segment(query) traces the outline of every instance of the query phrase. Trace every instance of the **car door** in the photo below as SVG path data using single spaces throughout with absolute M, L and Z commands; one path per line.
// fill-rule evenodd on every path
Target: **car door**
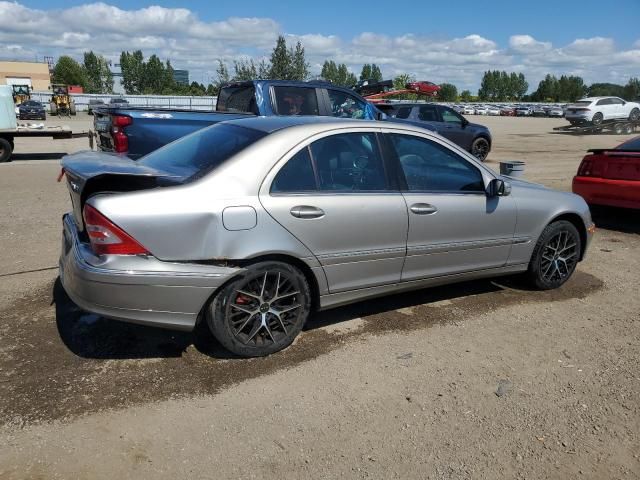
M 615 115 L 613 112 L 615 108 L 611 103 L 611 99 L 607 98 L 597 100 L 595 111 L 602 113 L 604 120 L 608 120 L 615 117 Z
M 610 99 L 612 113 L 611 111 L 611 118 L 620 119 L 626 119 L 630 113 L 625 110 L 627 110 L 624 105 L 626 103 L 622 99 L 615 97 Z
M 458 145 L 467 150 L 470 150 L 473 139 L 473 133 L 465 128 L 468 123 L 463 117 L 451 108 L 442 106 L 438 106 L 443 125 L 439 132 L 443 136 Z
M 511 196 L 488 197 L 485 192 L 485 185 L 493 176 L 474 162 L 466 158 L 436 139 L 416 134 L 410 134 L 387 131 L 384 137 L 398 164 L 399 171 L 405 183 L 403 191 L 409 213 L 409 229 L 407 237 L 407 255 L 401 277 L 403 281 L 489 269 L 504 266 L 507 262 L 514 237 L 516 217 L 516 204 Z
M 260 200 L 270 215 L 308 248 L 315 256 L 324 269 L 331 293 L 399 282 L 406 251 L 407 219 L 406 204 L 392 177 L 387 174 L 387 169 L 379 148 L 378 134 L 371 131 L 341 131 L 310 139 L 282 160 L 261 189 Z

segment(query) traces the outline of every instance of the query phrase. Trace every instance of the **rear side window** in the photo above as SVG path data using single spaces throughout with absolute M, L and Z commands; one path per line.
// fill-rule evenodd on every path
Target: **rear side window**
M 278 115 L 299 115 L 318 116 L 319 114 L 317 95 L 315 88 L 302 87 L 277 86 L 273 88 L 275 105 Z
M 437 122 L 439 120 L 436 108 L 434 105 L 426 105 L 420 107 L 418 116 L 420 120 L 427 121 L 432 121 Z
M 484 192 L 484 183 L 480 171 L 469 162 L 444 146 L 425 138 L 399 134 L 389 134 L 393 146 L 399 159 L 407 183 L 408 191 L 448 192 Z
M 247 128 L 221 123 L 197 131 L 148 154 L 140 159 L 138 163 L 184 179 L 197 178 L 209 172 L 237 153 L 264 137 L 267 133 Z
M 383 162 L 378 146 L 376 135 L 372 133 L 342 133 L 319 139 L 311 145 L 311 151 L 316 167 L 319 183 L 319 189 L 323 191 L 379 191 L 388 189 Z
M 222 88 L 219 95 L 216 108 L 217 111 L 228 112 L 248 113 L 259 114 L 255 98 L 255 89 L 253 85 L 243 85 L 227 86 Z
M 412 107 L 399 107 L 395 116 L 396 118 L 405 119 L 410 117 Z
M 596 105 L 599 106 L 603 106 L 612 104 L 612 103 L 611 99 L 602 99 L 598 101 Z
M 315 191 L 317 187 L 308 147 L 305 147 L 288 160 L 284 167 L 277 174 L 271 186 L 270 193 L 290 193 Z

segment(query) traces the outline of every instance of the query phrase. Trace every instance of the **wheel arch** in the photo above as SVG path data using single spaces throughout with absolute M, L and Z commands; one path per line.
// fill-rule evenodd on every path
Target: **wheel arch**
M 582 261 L 587 247 L 587 227 L 584 222 L 582 218 L 579 214 L 572 212 L 564 212 L 552 218 L 547 224 L 548 225 L 558 221 L 564 220 L 569 222 L 573 224 L 576 228 L 580 236 L 581 244 L 581 248 L 579 260 Z
M 285 254 L 267 254 L 248 259 L 224 261 L 225 265 L 238 267 L 242 269 L 250 265 L 262 262 L 271 261 L 276 261 L 289 264 L 297 268 L 303 273 L 311 291 L 311 311 L 317 311 L 320 306 L 320 286 L 317 278 L 308 264 L 296 257 Z M 229 283 L 235 280 L 244 270 L 241 270 L 226 281 L 226 282 L 215 289 L 204 303 L 198 315 L 196 324 L 200 324 L 205 317 L 205 312 L 211 303 L 216 294 Z

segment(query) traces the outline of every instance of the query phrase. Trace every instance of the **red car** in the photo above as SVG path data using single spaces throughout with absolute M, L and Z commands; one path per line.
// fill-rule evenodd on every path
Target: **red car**
M 588 204 L 609 206 L 625 208 L 640 209 L 640 136 L 625 142 L 612 149 L 597 149 L 589 150 L 589 154 L 584 157 L 574 178 L 572 188 L 573 192 L 583 197 Z
M 503 116 L 516 116 L 516 109 L 511 107 L 504 107 L 500 109 L 500 115 Z
M 432 95 L 436 96 L 441 87 L 438 85 L 428 81 L 415 81 L 417 82 L 412 82 L 405 85 L 406 89 L 414 90 L 423 94 Z

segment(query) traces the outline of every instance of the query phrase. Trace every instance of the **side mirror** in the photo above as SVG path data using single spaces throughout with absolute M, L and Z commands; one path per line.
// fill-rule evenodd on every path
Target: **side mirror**
M 498 178 L 494 178 L 488 183 L 486 190 L 487 197 L 506 196 L 510 195 L 511 191 L 511 184 L 503 180 Z

